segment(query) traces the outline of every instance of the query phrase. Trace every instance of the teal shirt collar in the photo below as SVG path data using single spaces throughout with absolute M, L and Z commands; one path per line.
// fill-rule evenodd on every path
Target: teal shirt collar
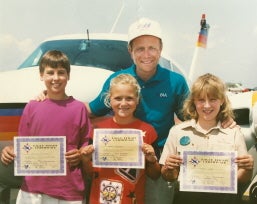
M 157 67 L 156 73 L 147 81 L 146 82 L 144 81 L 137 75 L 136 70 L 136 65 L 134 64 L 133 63 L 132 68 L 133 69 L 132 76 L 134 76 L 136 78 L 141 82 L 145 83 L 149 83 L 157 81 L 161 81 L 163 76 L 162 73 L 162 69 L 165 69 L 163 68 L 158 64 Z

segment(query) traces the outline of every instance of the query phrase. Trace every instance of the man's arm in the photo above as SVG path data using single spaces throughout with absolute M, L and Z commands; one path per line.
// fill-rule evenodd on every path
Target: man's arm
M 88 102 L 84 102 L 86 108 L 90 118 L 91 119 L 96 117 L 92 112 Z

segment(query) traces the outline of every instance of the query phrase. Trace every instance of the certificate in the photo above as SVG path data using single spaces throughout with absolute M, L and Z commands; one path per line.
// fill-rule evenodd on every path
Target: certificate
M 92 158 L 94 167 L 117 168 L 144 168 L 145 162 L 145 158 L 142 150 L 143 138 L 143 131 L 136 129 L 95 129 L 94 134 L 93 143 L 95 150 Z
M 17 176 L 57 176 L 66 175 L 66 161 L 65 157 L 66 147 L 66 136 L 30 136 L 26 137 L 22 136 L 23 137 L 14 137 L 14 152 L 16 155 L 14 162 L 14 174 Z
M 180 168 L 180 190 L 183 191 L 208 192 L 223 193 L 237 193 L 237 165 L 234 161 L 238 153 L 234 151 L 229 152 L 203 151 L 183 151 L 182 154 L 183 163 Z

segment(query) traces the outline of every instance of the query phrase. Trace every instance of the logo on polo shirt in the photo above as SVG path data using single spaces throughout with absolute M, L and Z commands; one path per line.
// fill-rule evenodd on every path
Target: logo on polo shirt
M 160 93 L 160 97 L 163 98 L 167 98 L 167 93 Z

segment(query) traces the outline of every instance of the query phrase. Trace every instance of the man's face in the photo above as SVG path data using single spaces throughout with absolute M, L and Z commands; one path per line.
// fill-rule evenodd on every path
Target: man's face
M 152 36 L 148 35 L 144 35 L 136 38 L 132 41 L 129 51 L 134 62 L 137 68 L 137 73 L 140 77 L 140 74 L 151 76 L 155 74 L 156 68 L 161 54 L 162 46 L 161 41 L 159 38 Z

